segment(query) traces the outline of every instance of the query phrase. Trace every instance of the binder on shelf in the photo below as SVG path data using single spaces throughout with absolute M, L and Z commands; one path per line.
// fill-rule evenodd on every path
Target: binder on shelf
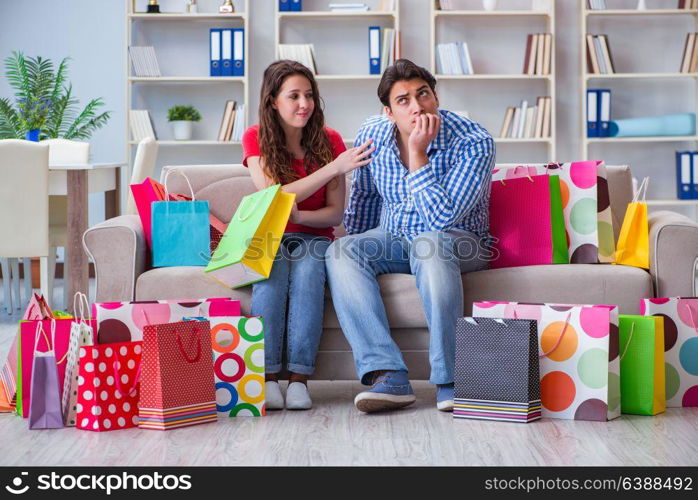
M 294 12 L 298 12 L 302 11 L 302 0 L 290 0 L 290 10 Z
M 221 29 L 221 76 L 233 76 L 233 29 Z
M 369 26 L 369 48 L 370 74 L 380 74 L 381 66 L 381 29 L 377 26 Z
M 291 7 L 290 0 L 279 0 L 279 11 L 282 12 L 287 12 L 291 11 Z
M 691 181 L 692 187 L 690 199 L 698 199 L 698 151 L 692 151 L 691 154 L 691 163 L 690 161 L 691 169 Z
M 692 176 L 693 164 L 693 153 L 686 151 L 681 152 L 676 152 L 676 168 L 677 190 L 677 199 L 691 199 L 695 197 L 694 192 L 695 192 L 694 188 L 696 179 Z
M 221 76 L 222 72 L 221 63 L 221 34 L 222 30 L 213 28 L 214 29 L 210 29 L 210 76 Z
M 598 124 L 599 132 L 599 137 L 610 137 L 610 126 L 611 104 L 611 90 L 607 89 L 598 90 L 599 111 L 598 112 L 599 126 Z
M 586 110 L 587 120 L 587 138 L 595 138 L 599 137 L 598 120 L 598 92 L 590 88 L 587 92 L 587 106 Z
M 239 28 L 237 29 L 232 29 L 232 76 L 244 76 L 245 73 L 244 68 L 245 64 L 244 57 L 244 29 Z

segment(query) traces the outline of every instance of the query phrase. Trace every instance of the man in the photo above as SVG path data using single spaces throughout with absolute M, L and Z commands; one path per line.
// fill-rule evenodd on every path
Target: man
M 439 109 L 434 77 L 426 70 L 405 59 L 399 59 L 383 73 L 377 93 L 385 109 L 385 115 L 370 118 L 362 125 L 355 144 L 360 145 L 373 138 L 375 149 L 371 163 L 354 171 L 349 202 L 344 215 L 344 223 L 348 236 L 335 241 L 328 249 L 326 257 L 329 284 L 335 309 L 342 329 L 353 350 L 356 368 L 362 383 L 373 387 L 355 396 L 355 404 L 359 410 L 367 412 L 395 409 L 409 405 L 416 399 L 407 376 L 407 369 L 399 349 L 390 336 L 390 331 L 376 276 L 387 273 L 410 273 L 415 275 L 430 334 L 429 356 L 431 367 L 430 382 L 437 385 L 437 409 L 452 412 L 455 351 L 455 320 L 463 314 L 463 294 L 461 273 L 484 269 L 488 263 L 483 254 L 488 242 L 488 206 L 495 147 L 490 134 L 481 126 L 457 114 Z

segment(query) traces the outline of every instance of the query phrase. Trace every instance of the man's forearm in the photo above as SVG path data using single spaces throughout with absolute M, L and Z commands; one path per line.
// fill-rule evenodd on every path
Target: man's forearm
M 429 163 L 429 159 L 426 150 L 418 150 L 414 151 L 410 150 L 409 153 L 408 164 L 409 162 L 408 168 L 411 173 L 421 168 Z

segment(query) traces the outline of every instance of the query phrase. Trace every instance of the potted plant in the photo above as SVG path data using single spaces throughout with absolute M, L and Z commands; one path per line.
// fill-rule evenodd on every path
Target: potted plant
M 168 110 L 168 120 L 172 125 L 173 135 L 176 140 L 190 140 L 192 136 L 193 122 L 200 121 L 201 117 L 200 113 L 192 106 L 186 105 L 175 105 Z
M 49 59 L 26 57 L 20 52 L 14 52 L 5 61 L 6 76 L 11 87 L 15 89 L 15 105 L 7 98 L 0 98 L 0 138 L 23 138 L 34 140 L 53 138 L 80 139 L 87 139 L 98 129 L 104 126 L 110 118 L 110 112 L 97 113 L 98 108 L 105 105 L 101 98 L 93 99 L 78 113 L 77 106 L 79 102 L 72 94 L 72 84 L 66 84 L 68 58 L 63 58 L 55 74 L 53 63 Z

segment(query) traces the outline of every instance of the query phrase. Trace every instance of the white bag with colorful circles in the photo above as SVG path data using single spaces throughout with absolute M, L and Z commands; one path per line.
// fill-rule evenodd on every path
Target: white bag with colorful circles
M 538 327 L 542 410 L 542 417 L 553 418 L 604 421 L 620 417 L 620 376 L 618 306 L 593 305 L 536 304 L 509 302 L 478 302 L 473 305 L 472 317 L 537 320 Z

